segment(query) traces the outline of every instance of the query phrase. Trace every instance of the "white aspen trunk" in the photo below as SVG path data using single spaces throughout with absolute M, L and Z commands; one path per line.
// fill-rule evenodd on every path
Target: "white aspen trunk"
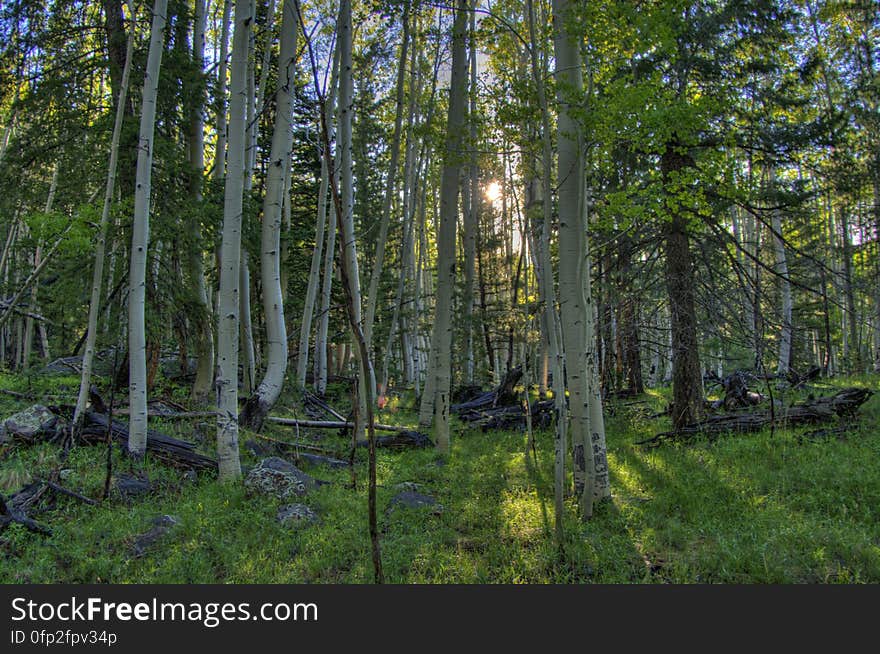
M 441 198 L 439 216 L 436 298 L 428 376 L 423 397 L 423 406 L 429 394 L 433 395 L 433 420 L 437 451 L 448 453 L 450 446 L 449 420 L 452 354 L 452 302 L 456 273 L 456 224 L 458 212 L 459 186 L 465 125 L 467 64 L 465 39 L 469 4 L 466 0 L 459 0 L 455 12 L 452 37 L 452 67 L 450 83 L 450 95 L 441 183 Z
M 201 243 L 201 228 L 199 220 L 190 220 L 192 243 L 188 262 L 191 282 L 196 285 L 197 300 L 203 317 L 195 327 L 195 338 L 197 365 L 195 378 L 192 391 L 192 398 L 199 405 L 210 402 L 213 384 L 214 362 L 214 343 L 212 309 L 208 296 L 202 261 Z M 205 97 L 201 90 L 198 97 L 191 110 L 190 123 L 190 161 L 193 171 L 193 184 L 191 192 L 196 204 L 201 203 L 204 168 L 204 125 L 203 112 Z M 193 33 L 193 63 L 199 72 L 203 72 L 204 60 L 206 11 L 206 0 L 196 0 Z
M 297 365 L 297 383 L 299 388 L 305 388 L 308 364 L 309 342 L 319 280 L 325 235 L 327 230 L 327 245 L 324 282 L 321 299 L 321 312 L 318 318 L 319 326 L 315 341 L 315 367 L 313 378 L 317 389 L 319 376 L 324 380 L 318 393 L 323 395 L 326 385 L 326 337 L 329 320 L 328 316 L 332 276 L 333 253 L 335 245 L 335 214 L 330 214 L 331 219 L 328 228 L 328 189 L 330 173 L 326 159 L 321 155 L 321 176 L 319 190 L 315 245 L 312 256 L 308 283 L 301 324 Z M 334 51 L 328 98 L 323 109 L 325 122 L 330 130 L 331 118 L 334 111 L 339 63 L 339 50 L 337 46 Z M 319 366 L 323 372 L 318 371 Z
M 244 191 L 246 195 L 251 191 L 253 182 L 253 173 L 256 156 L 258 133 L 258 121 L 256 115 L 256 83 L 255 79 L 256 53 L 255 29 L 253 25 L 256 19 L 256 0 L 252 0 L 250 4 L 251 24 L 248 41 L 246 95 L 246 130 Z M 239 319 L 244 320 L 243 313 Z
M 581 517 L 586 520 L 592 516 L 594 472 L 593 450 L 591 444 L 590 407 L 591 401 L 589 359 L 593 351 L 592 345 L 586 342 L 589 307 L 584 296 L 583 276 L 589 273 L 586 263 L 586 226 L 583 208 L 583 174 L 584 169 L 582 139 L 579 126 L 571 114 L 570 104 L 580 101 L 582 87 L 581 64 L 577 43 L 567 28 L 571 7 L 571 0 L 553 0 L 554 48 L 556 63 L 557 99 L 559 105 L 557 131 L 558 137 L 559 273 L 559 291 L 562 329 L 570 407 L 570 435 L 574 456 L 574 479 Z
M 256 378 L 256 363 L 254 347 L 253 329 L 251 317 L 251 308 L 250 293 L 251 285 L 248 252 L 242 247 L 240 254 L 239 281 L 240 303 L 239 309 L 240 345 L 240 351 L 243 355 L 242 369 L 242 391 L 247 397 L 253 392 Z
M 134 36 L 134 23 L 133 2 L 128 2 L 129 18 L 132 22 L 127 39 L 125 64 L 123 69 L 111 144 L 105 193 L 101 217 L 96 236 L 95 260 L 92 279 L 87 330 L 80 385 L 73 421 L 75 426 L 79 426 L 87 403 L 94 357 L 97 332 L 97 324 L 105 256 L 107 226 L 115 187 L 120 138 L 125 109 L 132 60 Z
M 218 405 L 217 438 L 219 477 L 221 481 L 236 479 L 241 476 L 238 440 L 238 378 L 239 294 L 242 290 L 239 285 L 244 174 L 248 42 L 252 24 L 252 6 L 250 0 L 236 0 L 235 7 L 231 79 L 231 91 L 227 162 L 221 254 L 220 288 L 218 300 L 218 348 L 217 379 Z
M 327 242 L 325 247 L 321 299 L 318 328 L 315 339 L 315 354 L 314 383 L 316 393 L 321 396 L 325 395 L 328 376 L 328 361 L 327 353 L 329 345 L 328 340 L 330 303 L 334 272 L 334 254 L 337 230 L 336 225 L 336 213 L 335 206 L 331 204 L 329 218 L 329 227 L 327 231 Z
M 340 164 L 340 198 L 343 214 L 336 219 L 340 227 L 341 250 L 347 275 L 348 291 L 351 299 L 352 321 L 358 325 L 362 325 L 361 295 L 354 227 L 354 194 L 352 154 L 352 118 L 353 110 L 352 47 L 353 26 L 350 0 L 341 0 L 338 26 L 340 55 L 339 93 L 339 129 L 338 152 Z M 358 368 L 358 389 L 359 416 L 367 415 L 366 398 L 373 395 L 373 389 L 371 385 L 372 373 L 366 374 L 373 368 L 369 361 L 360 361 L 364 353 L 357 347 L 355 354 L 360 364 Z M 354 437 L 362 441 L 365 436 L 365 426 L 363 420 L 358 420 Z
M 393 350 L 393 344 L 396 331 L 400 336 L 401 363 L 403 368 L 403 379 L 407 385 L 413 382 L 412 350 L 411 340 L 407 331 L 407 320 L 402 311 L 407 289 L 407 281 L 412 277 L 414 227 L 417 196 L 417 182 L 421 161 L 415 162 L 416 139 L 414 135 L 414 129 L 417 119 L 417 100 L 421 91 L 420 80 L 414 75 L 410 76 L 410 95 L 407 108 L 406 139 L 403 172 L 403 234 L 400 251 L 400 266 L 392 318 L 390 322 L 383 358 L 381 390 L 387 392 L 389 385 L 389 368 Z M 410 53 L 410 70 L 415 72 L 417 65 L 417 48 L 414 43 Z
M 481 197 L 478 179 L 479 175 L 477 156 L 477 59 L 475 18 L 477 3 L 475 0 L 469 18 L 469 96 L 468 119 L 470 161 L 469 163 L 467 193 L 465 197 L 465 209 L 463 218 L 464 282 L 462 297 L 463 323 L 465 331 L 464 368 L 466 383 L 473 383 L 475 370 L 474 345 L 474 287 L 476 275 L 476 239 L 479 222 L 479 212 Z M 495 368 L 497 374 L 498 370 L 497 364 Z
M 229 30 L 232 6 L 232 0 L 223 0 L 223 13 L 220 42 L 220 55 L 218 71 L 218 79 L 216 103 L 217 107 L 217 144 L 216 148 L 213 175 L 215 180 L 222 180 L 226 172 L 227 117 L 227 91 Z
M 128 448 L 133 457 L 140 459 L 145 455 L 147 436 L 147 389 L 145 312 L 147 251 L 149 243 L 149 220 L 154 129 L 160 65 L 164 46 L 164 33 L 166 22 L 167 0 L 156 0 L 154 4 L 150 43 L 142 99 L 139 144 L 137 163 L 135 197 L 129 279 L 130 286 L 128 319 L 129 341 L 129 390 L 130 422 Z
M 405 79 L 410 27 L 410 0 L 405 0 L 403 9 L 402 24 L 403 29 L 396 83 L 395 117 L 391 147 L 389 168 L 386 180 L 385 196 L 368 292 L 364 324 L 364 334 L 368 350 L 372 353 L 372 339 L 378 296 L 379 284 L 384 264 L 385 251 L 393 201 L 397 186 L 398 171 L 403 118 Z M 369 380 L 375 390 L 375 379 Z
M 780 210 L 774 210 L 771 217 L 776 258 L 776 265 L 775 270 L 778 276 L 781 289 L 781 311 L 782 323 L 780 332 L 777 374 L 783 376 L 790 372 L 790 356 L 792 345 L 792 296 L 784 242 L 784 237 Z M 775 171 L 771 169 L 770 174 L 770 182 L 772 186 L 775 181 Z
M 276 0 L 269 0 L 266 17 L 264 47 L 259 80 L 256 91 L 255 109 L 261 116 L 265 111 L 264 101 L 269 72 L 273 37 L 273 31 L 272 27 L 275 19 L 276 7 Z M 255 120 L 250 127 L 252 131 L 251 136 L 252 147 L 250 168 L 252 172 L 255 166 L 259 128 L 259 118 L 255 116 Z
M 265 417 L 278 398 L 282 389 L 287 366 L 288 350 L 284 316 L 280 269 L 281 255 L 280 251 L 283 198 L 286 174 L 291 165 L 294 78 L 298 28 L 296 11 L 293 0 L 283 0 L 281 35 L 275 121 L 263 209 L 261 240 L 261 270 L 262 296 L 267 332 L 267 364 L 264 376 L 253 397 L 248 400 L 242 415 L 242 423 L 259 430 Z
M 878 172 L 873 181 L 873 208 L 875 243 L 875 269 L 876 281 L 874 289 L 874 325 L 873 336 L 874 354 L 873 369 L 875 373 L 880 373 L 880 172 Z

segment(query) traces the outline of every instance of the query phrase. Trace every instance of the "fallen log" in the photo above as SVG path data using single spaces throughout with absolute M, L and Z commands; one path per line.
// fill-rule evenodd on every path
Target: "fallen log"
M 407 430 L 388 436 L 384 436 L 376 438 L 376 448 L 400 449 L 407 448 L 419 448 L 432 447 L 435 443 L 426 435 L 416 431 Z M 365 440 L 357 441 L 358 447 L 366 447 L 369 442 Z
M 526 410 L 523 403 L 495 408 L 477 409 L 469 409 L 460 413 L 459 418 L 484 431 L 491 429 L 507 429 L 525 427 Z M 554 402 L 550 400 L 532 402 L 529 408 L 533 426 L 540 427 L 545 427 L 551 424 L 554 411 Z
M 785 409 L 747 413 L 731 413 L 712 416 L 702 421 L 684 427 L 676 431 L 664 432 L 653 437 L 636 443 L 636 445 L 657 446 L 665 442 L 687 440 L 699 434 L 716 435 L 728 432 L 754 432 L 770 426 L 795 426 L 826 421 L 839 417 L 854 417 L 860 406 L 870 398 L 873 392 L 867 389 L 852 387 L 841 390 L 833 396 L 818 397 Z
M 33 532 L 49 536 L 53 535 L 51 529 L 26 516 L 21 510 L 17 509 L 12 501 L 9 501 L 0 493 L 0 532 L 12 523 L 17 523 L 21 524 L 29 530 Z
M 152 429 L 148 429 L 147 436 L 147 450 L 155 455 L 172 463 L 190 468 L 194 468 L 216 470 L 218 465 L 216 460 L 196 452 L 194 444 L 165 435 Z M 84 424 L 80 435 L 86 442 L 105 443 L 107 431 L 111 424 L 108 416 L 91 411 L 84 414 Z M 111 430 L 112 438 L 120 443 L 127 453 L 128 450 L 129 429 L 127 425 L 119 421 L 113 420 Z
M 471 410 L 493 408 L 504 406 L 519 405 L 519 399 L 515 391 L 515 387 L 522 377 L 523 373 L 521 366 L 516 366 L 507 373 L 501 383 L 494 389 L 466 402 L 453 405 L 450 410 L 458 415 Z
M 354 423 L 350 421 L 328 421 L 306 420 L 268 416 L 266 420 L 279 425 L 321 429 L 349 429 L 354 427 Z M 374 423 L 374 429 L 378 431 L 395 432 L 399 433 L 412 431 L 410 427 Z
M 340 413 L 319 397 L 307 391 L 304 391 L 303 396 L 303 401 L 307 410 L 311 408 L 315 412 L 322 412 L 339 421 L 346 421 L 347 419 Z

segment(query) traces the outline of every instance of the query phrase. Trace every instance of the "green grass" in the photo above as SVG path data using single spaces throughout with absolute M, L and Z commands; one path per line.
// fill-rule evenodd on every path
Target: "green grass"
M 564 555 L 554 541 L 552 432 L 537 433 L 538 460 L 526 455 L 524 433 L 468 431 L 457 425 L 449 458 L 439 458 L 433 450 L 378 453 L 378 497 L 383 561 L 387 582 L 399 583 L 880 583 L 880 393 L 861 409 L 861 428 L 839 439 L 800 442 L 794 430 L 734 435 L 647 450 L 633 444 L 669 427 L 664 421 L 644 417 L 664 404 L 665 392 L 652 391 L 644 405 L 612 407 L 606 422 L 613 500 L 598 505 L 593 520 L 585 525 L 577 519 L 573 497 L 566 500 Z M 129 502 L 114 497 L 94 508 L 60 495 L 52 508 L 32 516 L 53 529 L 52 537 L 37 536 L 14 524 L 0 534 L 0 582 L 65 583 L 369 583 L 372 575 L 367 519 L 365 451 L 358 451 L 357 490 L 351 490 L 349 471 L 314 467 L 306 471 L 332 483 L 310 493 L 303 501 L 321 515 L 318 524 L 307 527 L 282 527 L 275 519 L 279 501 L 247 495 L 240 485 L 221 485 L 208 474 L 189 481 L 182 472 L 148 458 L 146 470 L 158 487 L 155 493 Z M 0 445 L 0 479 L 7 487 L 59 467 L 57 445 Z M 104 483 L 104 447 L 77 447 L 65 463 L 67 487 L 98 498 Z M 76 378 L 0 376 L 0 387 L 39 395 L 76 394 Z M 396 483 L 417 482 L 444 506 L 439 515 L 428 509 L 386 511 Z M 176 515 L 182 524 L 142 558 L 132 555 L 132 539 L 149 529 L 152 518 L 165 513 Z M 395 399 L 379 417 L 384 422 L 408 423 L 415 420 L 405 397 Z M 189 424 L 155 422 L 153 426 L 174 435 L 191 437 Z M 27 401 L 0 395 L 0 416 L 28 406 Z M 345 439 L 326 433 L 321 445 L 345 450 Z M 863 384 L 877 389 L 877 377 L 835 381 L 835 385 Z M 266 433 L 274 438 L 293 438 L 293 429 L 270 426 Z M 117 453 L 113 464 L 122 471 L 130 465 Z M 257 460 L 243 449 L 243 464 L 252 466 Z

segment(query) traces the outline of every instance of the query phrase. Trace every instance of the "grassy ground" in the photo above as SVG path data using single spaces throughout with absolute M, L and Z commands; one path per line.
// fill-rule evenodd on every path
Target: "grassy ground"
M 801 583 L 880 582 L 880 393 L 861 408 L 861 427 L 843 437 L 814 441 L 797 439 L 805 430 L 723 436 L 715 440 L 645 449 L 633 443 L 669 427 L 663 420 L 646 418 L 666 401 L 662 390 L 640 398 L 643 404 L 611 404 L 607 426 L 613 500 L 598 506 L 594 519 L 586 526 L 577 520 L 573 498 L 567 503 L 564 557 L 553 540 L 552 433 L 537 433 L 537 461 L 525 452 L 525 434 L 469 431 L 458 426 L 449 458 L 442 460 L 432 451 L 379 452 L 378 473 L 382 555 L 389 583 Z M 44 582 L 177 583 L 366 583 L 373 579 L 367 527 L 364 452 L 359 452 L 356 492 L 349 487 L 350 472 L 319 467 L 306 469 L 313 476 L 333 482 L 308 494 L 304 501 L 321 516 L 316 526 L 284 527 L 274 519 L 280 502 L 247 495 L 241 485 L 221 485 L 208 474 L 191 481 L 181 471 L 147 460 L 148 477 L 159 486 L 153 494 L 129 502 L 115 496 L 94 508 L 60 496 L 55 507 L 33 517 L 54 529 L 51 538 L 33 534 L 14 523 L 0 535 L 0 581 L 7 583 Z M 8 495 L 33 476 L 59 467 L 57 445 L 0 445 L 0 492 Z M 63 466 L 71 470 L 64 484 L 86 495 L 99 498 L 104 480 L 104 447 L 78 447 Z M 77 388 L 77 378 L 0 376 L 0 388 L 44 394 L 66 395 L 68 399 L 47 398 L 45 403 L 70 402 Z M 444 509 L 387 509 L 395 484 L 414 481 L 441 503 Z M 150 529 L 152 518 L 168 512 L 182 523 L 142 557 L 133 556 L 131 544 L 136 536 Z M 402 401 L 393 401 L 380 416 L 383 422 L 406 423 L 415 419 Z M 193 439 L 191 425 L 151 422 L 156 429 Z M 26 401 L 0 395 L 0 417 L 30 405 Z M 835 386 L 855 384 L 878 388 L 877 377 L 834 381 Z M 269 427 L 270 437 L 292 439 L 291 428 Z M 327 434 L 321 444 L 344 450 L 344 439 Z M 252 465 L 258 460 L 243 449 L 243 464 Z M 123 471 L 130 465 L 117 454 L 114 464 Z M 203 441 L 207 451 L 213 434 L 209 424 Z M 830 384 L 813 388 L 816 393 L 834 392 Z

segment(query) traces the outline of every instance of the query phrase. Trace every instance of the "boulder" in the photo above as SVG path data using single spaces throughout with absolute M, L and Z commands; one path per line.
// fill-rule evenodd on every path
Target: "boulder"
M 288 504 L 279 508 L 277 514 L 277 520 L 283 525 L 288 525 L 301 524 L 306 525 L 314 523 L 318 520 L 317 514 L 310 508 L 303 504 Z
M 152 528 L 146 532 L 136 537 L 132 545 L 132 552 L 135 557 L 143 556 L 148 550 L 167 534 L 180 524 L 180 520 L 174 516 L 165 514 L 157 517 L 152 520 Z
M 432 513 L 438 515 L 443 512 L 444 507 L 440 504 L 431 496 L 411 490 L 403 490 L 395 495 L 390 501 L 386 513 L 390 513 L 399 508 L 417 509 L 426 508 L 430 508 Z
M 57 434 L 59 418 L 43 405 L 34 405 L 29 408 L 6 419 L 3 425 L 8 436 L 14 438 L 16 437 L 30 441 L 34 440 L 40 437 L 52 437 Z
M 263 460 L 255 467 L 248 472 L 244 482 L 245 487 L 249 492 L 270 495 L 282 500 L 301 496 L 327 482 L 320 481 L 303 472 L 290 462 L 278 457 L 270 457 Z
M 150 493 L 154 488 L 153 484 L 146 477 L 123 473 L 113 477 L 113 489 L 118 495 L 124 499 L 130 499 Z

